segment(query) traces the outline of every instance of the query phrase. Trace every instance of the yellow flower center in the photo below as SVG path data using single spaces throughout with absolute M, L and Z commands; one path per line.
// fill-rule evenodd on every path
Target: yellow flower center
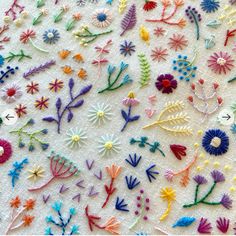
M 210 145 L 216 148 L 220 146 L 221 142 L 221 139 L 218 137 L 214 137 L 211 141 Z
M 128 97 L 132 99 L 136 98 L 135 97 L 135 96 L 134 92 L 130 91 L 132 92 L 129 92 Z
M 225 65 L 226 61 L 224 58 L 218 58 L 217 60 L 217 64 L 222 65 L 222 66 Z
M 107 150 L 111 150 L 113 147 L 113 143 L 111 141 L 107 141 L 109 142 L 106 142 L 104 146 Z
M 71 139 L 72 139 L 73 142 L 79 142 L 80 140 L 80 136 L 78 135 L 73 135 Z
M 0 146 L 0 155 L 1 157 L 4 153 L 4 148 Z
M 97 114 L 98 117 L 103 117 L 105 113 L 102 111 L 98 111 Z

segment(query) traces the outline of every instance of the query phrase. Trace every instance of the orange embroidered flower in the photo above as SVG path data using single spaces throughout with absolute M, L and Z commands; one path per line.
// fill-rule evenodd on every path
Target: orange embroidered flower
M 77 74 L 79 78 L 84 80 L 85 79 L 87 78 L 87 71 L 82 68 L 81 68 Z
M 73 58 L 75 61 L 80 62 L 84 62 L 84 59 L 82 55 L 78 53 L 79 54 L 74 55 Z
M 110 175 L 112 179 L 116 179 L 121 172 L 121 167 L 119 166 L 117 166 L 113 164 L 111 167 L 106 167 L 106 170 L 109 175 Z
M 62 67 L 63 72 L 66 74 L 70 74 L 74 71 L 73 70 L 70 66 L 66 66 Z
M 167 7 L 171 5 L 170 1 L 168 0 L 163 0 L 161 1 L 164 7 Z
M 77 13 L 73 15 L 73 19 L 77 21 L 81 20 L 82 17 L 80 13 Z
M 106 231 L 113 234 L 119 234 L 120 222 L 119 223 L 115 217 L 111 217 L 104 226 L 103 226 Z
M 58 52 L 59 55 L 61 59 L 66 59 L 71 52 L 72 51 L 66 50 L 62 50 Z
M 34 208 L 35 204 L 35 200 L 33 199 L 30 199 L 26 200 L 24 205 L 22 206 L 27 210 L 32 210 Z
M 178 23 L 178 25 L 181 29 L 182 28 L 186 26 L 186 19 L 185 21 L 182 17 Z
M 174 0 L 175 5 L 179 7 L 183 5 L 184 5 L 184 1 L 182 0 Z
M 15 196 L 17 197 L 13 199 L 10 201 L 10 206 L 13 208 L 19 208 L 20 204 L 21 204 L 21 200 L 20 200 L 19 196 Z
M 29 215 L 25 215 L 22 217 L 23 225 L 24 227 L 29 226 L 30 226 L 30 225 L 34 219 L 36 217 Z

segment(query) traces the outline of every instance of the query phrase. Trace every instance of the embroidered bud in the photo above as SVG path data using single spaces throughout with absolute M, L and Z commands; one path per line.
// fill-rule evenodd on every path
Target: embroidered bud
M 191 102 L 193 102 L 193 97 L 191 96 L 188 97 L 189 102 L 193 103 Z
M 220 97 L 218 97 L 217 100 L 219 105 L 221 105 L 223 103 L 223 99 Z
M 203 85 L 205 81 L 202 79 L 200 79 L 198 80 L 199 84 Z
M 213 83 L 213 88 L 216 90 L 219 86 L 219 84 L 217 83 Z
M 195 84 L 193 82 L 191 85 L 191 89 L 194 90 L 195 90 Z

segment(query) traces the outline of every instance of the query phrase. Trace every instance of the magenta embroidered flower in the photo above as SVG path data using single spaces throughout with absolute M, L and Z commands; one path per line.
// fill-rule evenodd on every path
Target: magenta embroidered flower
M 229 228 L 230 220 L 225 218 L 226 217 L 219 217 L 216 222 L 217 224 L 217 228 L 223 233 L 227 233 L 227 232 Z
M 212 227 L 210 221 L 209 223 L 207 218 L 201 218 L 199 225 L 197 230 L 198 230 L 199 233 L 204 234 L 211 234 Z
M 221 205 L 227 209 L 233 208 L 232 207 L 232 199 L 226 194 L 224 194 L 220 202 Z
M 11 157 L 12 153 L 12 148 L 11 144 L 7 141 L 3 139 L 0 139 L 0 164 L 3 164 L 5 162 Z
M 16 83 L 12 83 L 14 84 L 6 86 L 0 90 L 0 96 L 4 101 L 8 103 L 12 103 L 16 101 L 17 99 L 21 97 L 23 93 L 22 92 L 20 88 L 21 87 L 16 84 Z
M 206 184 L 207 183 L 207 179 L 204 177 L 200 175 L 198 175 L 194 177 L 193 180 L 199 185 Z
M 167 93 L 168 94 L 173 92 L 174 91 L 172 90 L 177 88 L 177 81 L 175 80 L 173 75 L 169 74 L 161 74 L 160 77 L 159 75 L 155 84 L 157 89 L 163 93 Z
M 211 172 L 211 175 L 214 180 L 215 183 L 224 182 L 225 180 L 225 178 L 223 174 L 217 170 L 215 170 Z
M 223 72 L 225 74 L 229 71 L 234 67 L 233 63 L 234 61 L 231 57 L 227 52 L 218 52 L 220 53 L 215 53 L 212 55 L 210 57 L 208 61 L 208 67 L 214 72 L 220 74 Z
M 128 97 L 122 100 L 122 103 L 126 106 L 135 106 L 139 104 L 139 100 L 135 98 L 135 94 L 133 92 L 129 92 Z

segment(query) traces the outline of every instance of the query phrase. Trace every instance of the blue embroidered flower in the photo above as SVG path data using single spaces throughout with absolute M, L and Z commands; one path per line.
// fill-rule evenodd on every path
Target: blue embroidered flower
M 219 129 L 211 129 L 206 132 L 202 140 L 202 146 L 204 147 L 205 151 L 209 153 L 210 155 L 214 155 L 216 156 L 221 155 L 227 152 L 229 144 L 229 139 L 225 132 L 224 132 Z
M 120 53 L 124 55 L 124 56 L 128 55 L 131 56 L 134 51 L 135 53 L 135 45 L 133 45 L 133 43 L 131 41 L 129 42 L 125 40 L 123 44 L 120 45 Z
M 0 57 L 0 66 L 1 68 L 4 64 L 5 59 L 4 58 L 1 54 Z
M 207 13 L 211 13 L 217 11 L 220 6 L 218 1 L 212 0 L 203 0 L 200 5 L 201 5 L 202 10 L 206 12 Z
M 51 44 L 55 44 L 60 38 L 60 34 L 59 34 L 58 30 L 52 29 L 48 29 L 50 30 L 45 31 L 43 35 L 43 39 L 45 43 Z
M 52 206 L 52 208 L 56 211 L 60 211 L 62 206 L 62 202 L 55 202 Z

